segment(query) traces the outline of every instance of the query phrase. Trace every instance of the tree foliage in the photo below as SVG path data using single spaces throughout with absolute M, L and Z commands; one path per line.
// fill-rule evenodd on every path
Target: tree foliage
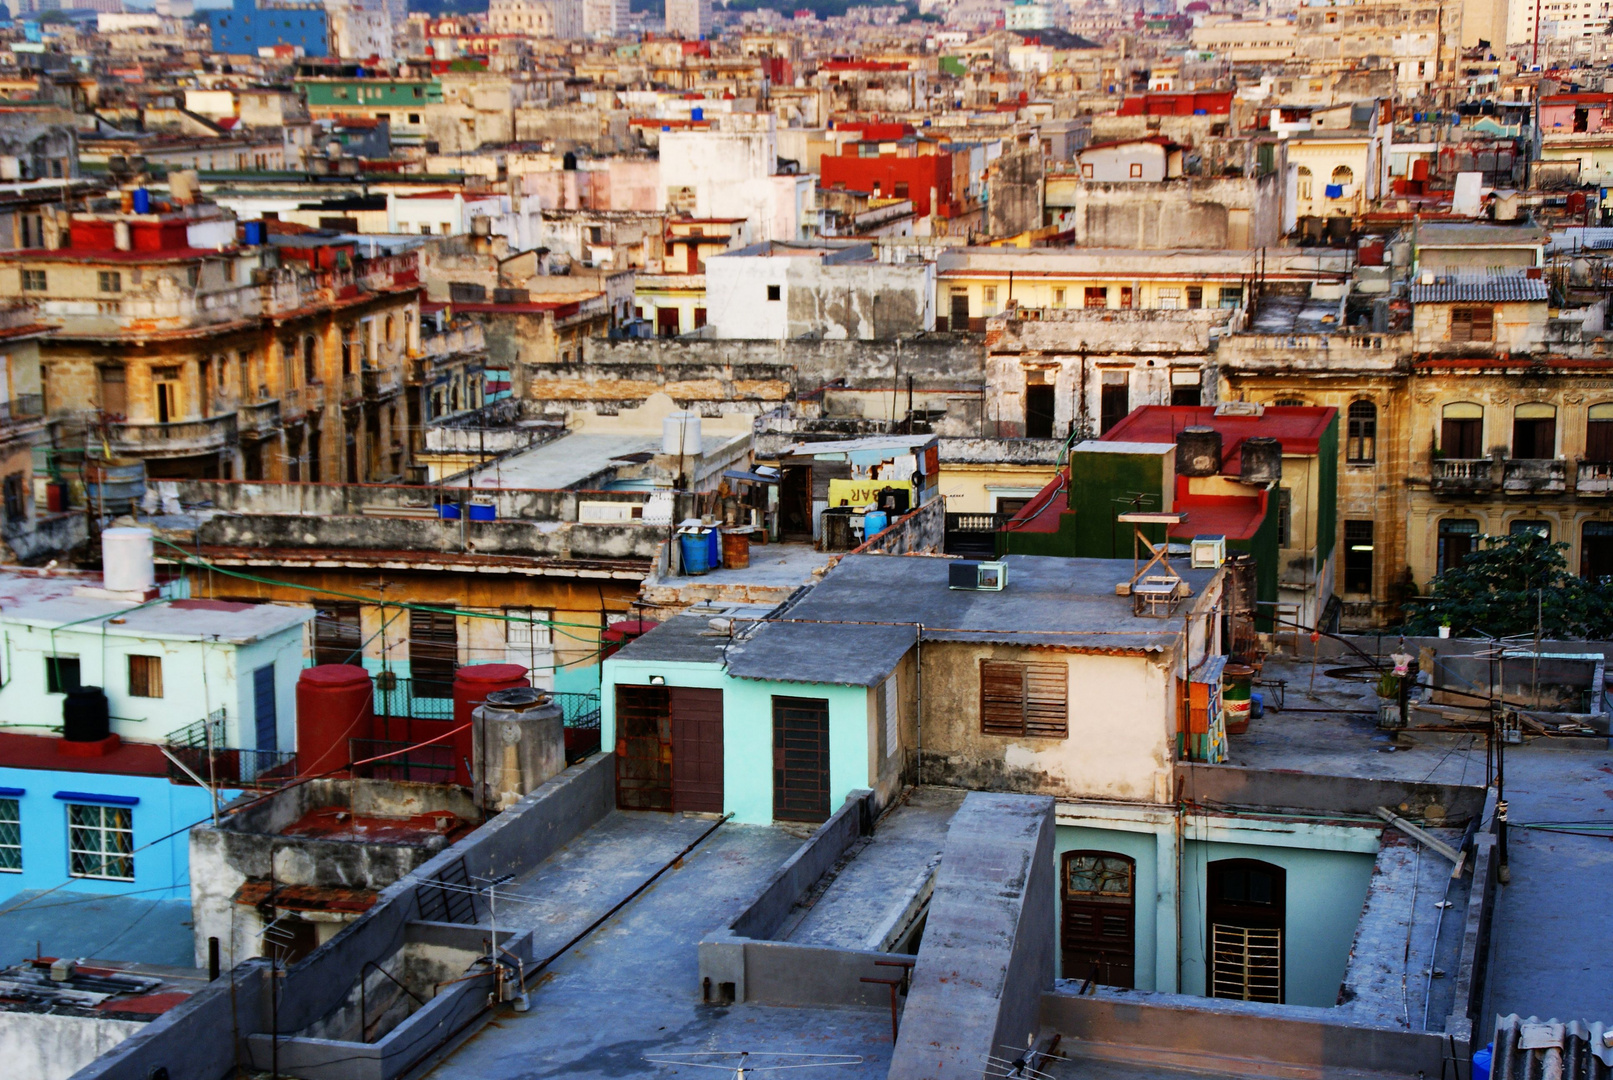
M 1472 552 L 1460 565 L 1447 569 L 1433 580 L 1431 594 L 1407 603 L 1406 632 L 1431 637 L 1442 624 L 1449 623 L 1452 636 L 1507 636 L 1535 634 L 1538 625 L 1543 638 L 1605 640 L 1613 637 L 1613 580 L 1588 581 L 1570 573 L 1565 555 L 1570 545 L 1552 542 L 1532 531 L 1502 536 L 1479 536 Z

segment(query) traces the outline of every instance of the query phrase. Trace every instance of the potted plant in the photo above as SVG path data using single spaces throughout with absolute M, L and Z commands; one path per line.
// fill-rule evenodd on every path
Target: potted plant
M 1441 620 L 1438 630 L 1438 636 L 1442 639 L 1448 639 L 1451 635 L 1452 622 L 1450 616 L 1444 616 Z

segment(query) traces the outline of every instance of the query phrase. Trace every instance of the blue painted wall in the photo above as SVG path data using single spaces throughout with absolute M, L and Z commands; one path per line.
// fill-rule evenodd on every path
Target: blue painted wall
M 235 0 L 233 9 L 204 12 L 212 28 L 212 44 L 215 53 L 256 55 L 259 48 L 280 45 L 300 46 L 307 57 L 325 57 L 328 51 L 327 15 L 322 6 L 298 8 L 259 7 L 256 0 Z
M 78 892 L 139 895 L 151 899 L 189 899 L 188 826 L 211 818 L 208 792 L 195 786 L 179 786 L 159 777 L 0 767 L 0 788 L 24 789 L 18 798 L 23 856 L 22 872 L 0 872 L 0 901 L 24 890 L 63 887 Z M 71 877 L 69 872 L 67 802 L 55 797 L 58 790 L 139 798 L 132 808 L 133 843 L 136 849 L 134 882 Z M 229 790 L 220 793 L 225 803 L 241 792 Z

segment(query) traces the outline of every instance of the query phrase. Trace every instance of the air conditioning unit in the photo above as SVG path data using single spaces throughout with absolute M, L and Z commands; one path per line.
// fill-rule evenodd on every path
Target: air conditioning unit
M 1190 548 L 1190 566 L 1195 569 L 1214 569 L 1223 565 L 1226 558 L 1226 537 L 1222 535 L 1200 535 L 1193 538 Z
M 978 562 L 974 561 L 961 561 L 949 565 L 949 589 L 980 591 L 1002 591 L 1006 585 L 1006 565 L 999 561 Z

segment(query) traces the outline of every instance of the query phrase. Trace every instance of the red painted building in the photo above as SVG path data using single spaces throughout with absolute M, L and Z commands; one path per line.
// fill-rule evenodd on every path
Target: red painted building
M 1126 98 L 1118 111 L 1119 116 L 1189 116 L 1202 113 L 1208 115 L 1224 115 L 1231 112 L 1232 92 L 1207 92 L 1199 93 L 1185 92 L 1181 93 L 1153 93 Z
M 912 198 L 917 216 L 926 217 L 932 212 L 932 190 L 936 199 L 933 212 L 942 217 L 952 217 L 955 211 L 953 192 L 953 161 L 951 153 L 941 153 L 911 157 L 887 154 L 876 157 L 861 157 L 854 154 L 839 156 L 824 156 L 820 162 L 820 187 L 878 193 L 882 198 Z

